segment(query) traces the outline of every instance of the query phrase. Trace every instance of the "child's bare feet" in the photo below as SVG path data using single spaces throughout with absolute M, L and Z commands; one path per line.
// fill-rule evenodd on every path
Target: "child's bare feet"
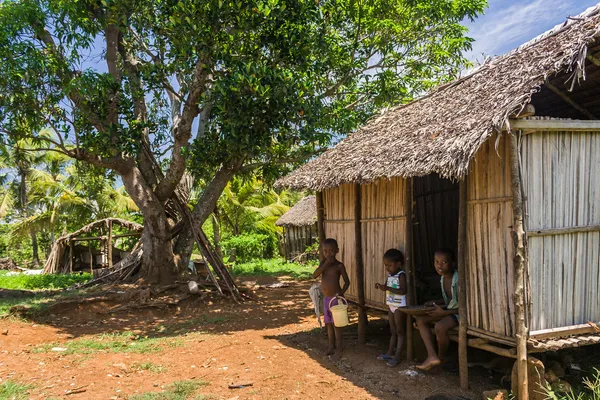
M 342 355 L 342 352 L 340 351 L 335 351 L 335 353 L 331 356 L 331 360 L 334 362 L 336 362 L 340 360 Z
M 329 346 L 326 351 L 325 355 L 328 356 L 334 354 L 335 350 L 335 346 Z
M 440 359 L 437 357 L 433 358 L 432 356 L 432 358 L 428 358 L 421 364 L 416 366 L 415 368 L 422 371 L 428 371 L 435 367 L 440 365 L 442 363 Z

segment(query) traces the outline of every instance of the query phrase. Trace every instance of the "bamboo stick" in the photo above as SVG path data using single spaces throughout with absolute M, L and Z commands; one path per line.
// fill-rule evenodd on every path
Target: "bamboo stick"
M 588 226 L 577 226 L 561 228 L 551 229 L 543 229 L 539 230 L 527 231 L 528 237 L 545 236 L 551 236 L 565 234 L 576 233 L 595 232 L 600 231 L 600 225 L 590 225 Z
M 468 373 L 467 350 L 467 326 L 468 322 L 467 301 L 467 275 L 466 271 L 467 265 L 466 245 L 467 209 L 467 176 L 459 184 L 459 210 L 458 233 L 458 257 L 459 289 L 458 298 L 459 296 L 459 339 L 458 343 L 459 347 L 459 366 L 460 384 L 462 390 L 468 390 Z
M 474 336 L 502 344 L 511 346 L 516 348 L 516 338 L 507 336 L 500 334 L 491 332 L 472 326 L 467 326 L 467 334 L 470 336 Z
M 324 260 L 322 249 L 320 244 L 325 240 L 324 217 L 324 209 L 323 192 L 316 192 L 317 214 L 317 223 L 319 246 L 319 257 L 320 261 Z
M 525 269 L 528 265 L 526 246 L 526 235 L 524 229 L 524 223 L 521 175 L 519 165 L 519 157 L 518 140 L 515 134 L 509 134 L 511 156 L 510 159 L 513 202 L 513 238 L 515 250 L 514 260 L 515 278 L 515 292 L 514 296 L 515 306 L 515 315 L 517 346 L 518 396 L 519 400 L 529 400 L 528 379 L 527 339 L 528 333 L 528 329 L 525 316 L 525 293 L 524 283 Z
M 355 184 L 354 187 L 355 202 L 354 206 L 355 218 L 355 249 L 356 265 L 357 291 L 359 303 L 358 314 L 358 339 L 360 344 L 366 344 L 366 331 L 368 319 L 364 305 L 365 305 L 364 269 L 362 241 L 361 210 L 361 184 Z

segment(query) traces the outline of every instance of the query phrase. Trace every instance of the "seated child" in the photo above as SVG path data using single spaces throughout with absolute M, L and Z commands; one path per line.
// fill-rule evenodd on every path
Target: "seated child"
M 324 320 L 327 330 L 329 345 L 326 355 L 332 355 L 332 360 L 336 361 L 341 358 L 342 350 L 342 329 L 334 327 L 332 314 L 330 308 L 330 303 L 331 299 L 337 296 L 343 296 L 350 285 L 349 279 L 344 264 L 337 260 L 336 256 L 339 251 L 338 243 L 335 239 L 329 238 L 322 241 L 322 249 L 325 259 L 315 271 L 312 278 L 322 275 L 322 281 L 321 288 L 324 295 Z M 344 286 L 340 288 L 340 277 L 342 277 L 344 282 Z M 331 305 L 336 305 L 338 300 L 334 300 Z
M 435 309 L 424 316 L 416 316 L 416 322 L 419 330 L 426 347 L 428 355 L 427 359 L 420 365 L 416 366 L 417 369 L 425 371 L 429 370 L 439 365 L 444 361 L 449 343 L 448 332 L 458 325 L 459 318 L 458 301 L 458 273 L 456 270 L 455 257 L 453 251 L 449 249 L 440 249 L 435 252 L 434 256 L 435 268 L 438 274 L 441 275 L 440 282 L 443 299 L 428 303 L 435 305 Z M 433 336 L 428 323 L 436 321 L 434 328 L 438 346 L 438 351 L 436 354 Z M 446 309 L 441 308 L 440 305 L 446 305 Z
M 391 333 L 391 337 L 389 345 L 388 352 L 377 357 L 380 360 L 388 360 L 387 365 L 392 367 L 397 365 L 400 362 L 405 343 L 406 325 L 406 314 L 397 309 L 406 306 L 406 275 L 403 269 L 404 265 L 404 255 L 400 250 L 394 249 L 390 249 L 383 255 L 383 262 L 388 275 L 386 283 L 382 284 L 376 283 L 375 287 L 386 292 L 386 304 L 389 306 L 388 317 Z

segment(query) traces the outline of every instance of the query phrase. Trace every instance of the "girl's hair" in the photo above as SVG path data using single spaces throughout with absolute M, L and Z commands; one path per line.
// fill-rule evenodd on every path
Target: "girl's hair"
M 383 257 L 385 259 L 392 262 L 398 262 L 404 265 L 404 255 L 400 250 L 396 249 L 390 249 L 385 252 L 385 253 Z
M 447 256 L 452 262 L 456 262 L 456 259 L 455 254 L 453 250 L 449 248 L 440 248 L 435 251 L 434 254 L 443 254 Z

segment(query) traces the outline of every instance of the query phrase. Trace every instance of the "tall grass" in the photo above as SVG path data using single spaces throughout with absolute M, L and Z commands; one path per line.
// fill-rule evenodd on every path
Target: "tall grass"
M 9 289 L 31 290 L 60 289 L 69 287 L 77 283 L 85 282 L 91 279 L 92 275 L 90 273 L 72 274 L 53 274 L 27 275 L 23 274 L 13 275 L 8 275 L 8 271 L 0 271 L 0 288 Z

